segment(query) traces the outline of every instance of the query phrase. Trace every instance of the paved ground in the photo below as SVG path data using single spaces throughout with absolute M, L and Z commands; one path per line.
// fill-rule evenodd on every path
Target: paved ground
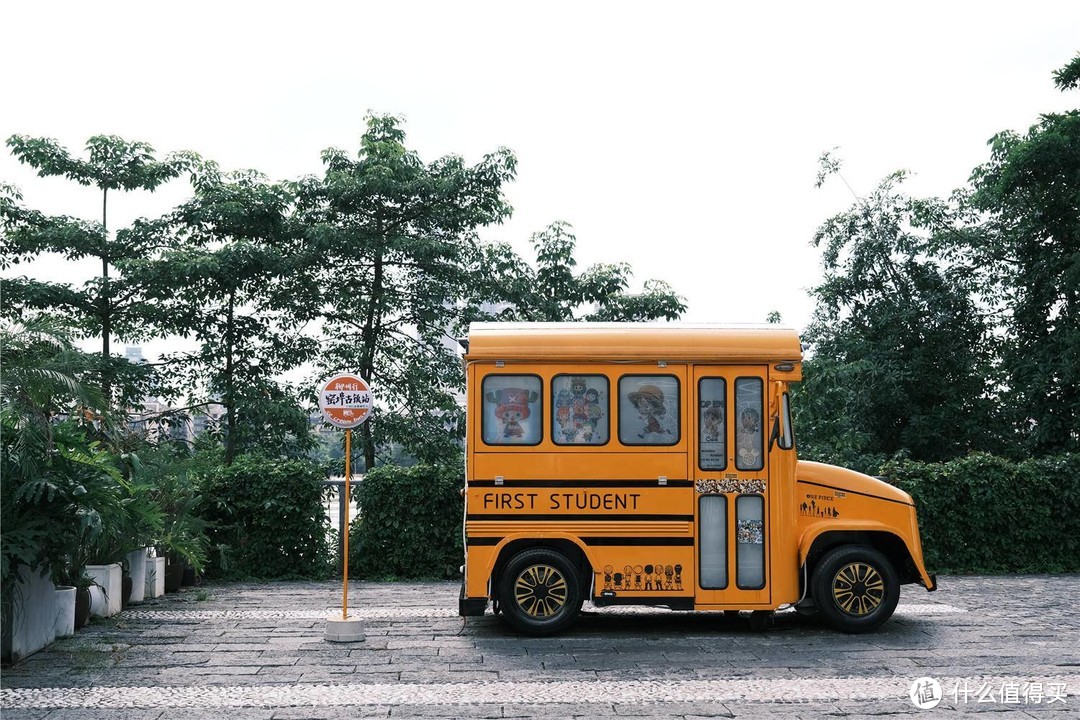
M 958 712 L 996 711 L 992 717 L 1080 717 L 1080 619 L 1072 607 L 1080 593 L 1080 577 L 943 578 L 937 594 L 906 586 L 896 616 L 877 634 L 844 636 L 789 613 L 778 615 L 775 629 L 751 632 L 747 619 L 660 611 L 593 611 L 564 635 L 541 640 L 512 635 L 491 615 L 464 621 L 456 616 L 457 586 L 450 584 L 359 584 L 349 594 L 366 623 L 367 642 L 345 646 L 322 640 L 328 608 L 340 603 L 339 585 L 306 583 L 234 584 L 198 588 L 130 609 L 113 620 L 100 621 L 3 672 L 0 705 L 4 720 L 207 718 L 506 717 L 855 717 L 900 714 L 954 717 Z M 925 675 L 939 680 L 945 698 L 934 711 L 919 711 L 908 697 L 911 682 Z

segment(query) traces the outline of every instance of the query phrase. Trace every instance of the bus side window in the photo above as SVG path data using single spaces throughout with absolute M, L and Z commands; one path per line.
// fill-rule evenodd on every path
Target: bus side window
M 619 440 L 624 445 L 675 445 L 680 441 L 679 379 L 671 375 L 624 375 L 618 380 L 619 396 Z
M 542 380 L 536 375 L 487 375 L 482 382 L 483 409 L 482 416 L 482 438 L 486 445 L 538 445 L 543 437 Z
M 699 436 L 698 440 L 699 466 L 702 470 L 723 470 L 727 467 L 726 444 L 726 381 L 722 378 L 702 378 L 699 382 L 699 416 L 698 420 Z
M 764 468 L 764 429 L 762 420 L 764 387 L 761 378 L 740 377 L 735 380 L 735 463 L 736 469 L 746 471 L 760 470 Z
M 552 439 L 556 444 L 585 445 L 603 445 L 609 441 L 609 380 L 603 375 L 556 375 L 552 381 Z

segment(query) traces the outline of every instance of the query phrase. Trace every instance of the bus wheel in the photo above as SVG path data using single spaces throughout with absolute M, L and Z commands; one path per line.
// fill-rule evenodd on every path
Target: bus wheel
M 515 555 L 503 570 L 499 582 L 500 605 L 503 617 L 509 625 L 518 631 L 537 636 L 554 634 L 564 629 L 576 618 L 583 601 L 580 581 L 573 565 L 562 553 L 545 548 L 532 548 Z
M 874 548 L 863 545 L 844 545 L 829 551 L 818 563 L 813 572 L 812 587 L 815 606 L 823 618 L 842 632 L 859 633 L 874 630 L 891 617 L 898 603 L 900 587 L 897 575 L 886 557 Z

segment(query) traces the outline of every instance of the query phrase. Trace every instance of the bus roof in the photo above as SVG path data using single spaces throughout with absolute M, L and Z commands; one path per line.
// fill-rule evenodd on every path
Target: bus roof
M 700 361 L 728 363 L 739 362 L 801 362 L 802 356 L 800 340 L 795 330 L 776 326 L 690 324 L 672 323 L 474 323 L 470 324 L 466 360 L 570 360 L 579 361 L 630 360 L 653 361 L 659 360 Z

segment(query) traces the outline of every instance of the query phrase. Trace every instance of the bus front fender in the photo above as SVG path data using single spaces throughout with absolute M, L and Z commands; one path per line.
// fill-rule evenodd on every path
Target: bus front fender
M 843 543 L 845 534 L 851 536 L 854 542 L 866 542 L 865 538 L 889 536 L 901 544 L 911 562 L 917 571 L 919 583 L 931 591 L 936 590 L 936 578 L 926 570 L 918 537 L 910 537 L 910 533 L 894 526 L 873 520 L 853 520 L 844 522 L 828 521 L 816 522 L 806 528 L 800 538 L 799 545 L 799 565 L 804 568 L 819 538 L 823 541 L 828 540 L 830 545 Z M 897 569 L 902 571 L 903 566 Z

